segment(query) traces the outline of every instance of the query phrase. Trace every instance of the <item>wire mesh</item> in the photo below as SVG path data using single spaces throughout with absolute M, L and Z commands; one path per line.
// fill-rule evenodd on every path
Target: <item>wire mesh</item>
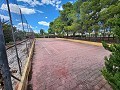
M 21 77 L 20 73 L 20 69 L 21 69 L 21 73 L 23 73 L 24 67 L 26 63 L 26 59 L 28 56 L 29 51 L 31 47 L 32 42 L 34 38 L 34 33 L 32 29 L 28 23 L 24 15 L 23 15 L 19 5 L 18 5 L 16 0 L 9 0 L 9 4 L 11 17 L 12 21 L 12 25 L 11 25 L 8 7 L 7 6 L 6 0 L 0 0 L 0 17 L 2 21 L 1 20 L 2 25 L 2 29 L 4 33 L 7 56 L 8 60 L 11 73 L 13 75 L 17 78 L 20 79 Z M 11 79 L 12 79 L 13 88 L 15 89 L 16 85 L 20 82 L 16 79 L 12 77 Z M 12 32 L 11 26 L 12 26 L 13 30 L 13 34 Z M 13 38 L 13 36 L 15 38 L 15 42 Z M 20 68 L 19 70 L 19 65 L 17 64 L 20 64 Z

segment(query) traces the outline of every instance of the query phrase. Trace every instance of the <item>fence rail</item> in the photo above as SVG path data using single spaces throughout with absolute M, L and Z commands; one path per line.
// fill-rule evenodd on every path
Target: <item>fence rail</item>
M 19 84 L 20 80 L 20 79 L 22 75 L 27 58 L 29 54 L 32 43 L 34 40 L 34 33 L 31 27 L 28 23 L 28 22 L 25 17 L 22 13 L 22 12 L 16 0 L 1 0 L 0 3 L 0 90 L 14 90 L 18 82 Z

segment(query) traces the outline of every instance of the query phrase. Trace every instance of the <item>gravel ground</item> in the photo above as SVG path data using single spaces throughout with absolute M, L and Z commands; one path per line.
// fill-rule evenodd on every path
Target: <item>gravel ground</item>
M 102 75 L 100 70 L 103 68 L 104 64 L 104 56 L 107 56 L 111 53 L 107 51 L 102 47 L 101 47 L 90 45 L 72 42 L 55 39 L 37 39 L 35 45 L 35 50 L 32 65 L 32 78 L 30 82 L 29 80 L 29 84 L 32 86 L 27 90 L 112 90 L 112 89 L 108 83 L 106 81 Z
M 21 77 L 19 73 L 18 63 L 17 60 L 16 56 L 15 47 L 13 47 L 7 50 L 7 52 L 8 60 L 10 69 L 13 70 L 17 70 L 17 73 L 13 73 L 13 75 L 20 79 Z M 21 68 L 22 72 L 23 72 L 26 61 L 26 59 L 28 56 L 26 46 L 26 42 L 24 42 L 18 45 L 17 46 L 17 47 L 19 58 L 21 61 Z M 13 78 L 10 79 L 12 79 L 13 87 L 15 90 L 15 85 L 19 82 Z M 30 43 L 28 40 L 27 43 L 28 51 L 30 48 Z

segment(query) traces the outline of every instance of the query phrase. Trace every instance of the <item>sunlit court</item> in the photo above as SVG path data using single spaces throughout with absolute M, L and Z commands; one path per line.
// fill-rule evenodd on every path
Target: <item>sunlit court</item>
M 0 0 L 0 90 L 120 90 L 120 0 Z
M 84 44 L 74 42 L 66 41 L 59 39 L 36 39 L 35 48 L 32 64 L 32 69 L 31 74 L 32 72 L 32 77 L 30 83 L 31 87 L 32 85 L 33 90 L 97 90 L 99 89 L 112 90 L 106 81 L 101 74 L 101 70 L 104 65 L 104 56 L 107 56 L 111 53 L 107 51 L 102 47 Z

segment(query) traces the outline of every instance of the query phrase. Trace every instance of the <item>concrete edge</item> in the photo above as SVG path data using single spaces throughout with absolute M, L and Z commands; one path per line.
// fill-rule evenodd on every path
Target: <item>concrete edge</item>
M 74 42 L 85 44 L 87 44 L 97 46 L 103 47 L 102 43 L 96 42 L 87 41 L 81 40 L 68 39 L 62 38 L 58 38 L 56 39 L 62 40 Z M 108 45 L 110 45 L 109 43 Z
M 32 44 L 32 46 L 29 53 L 29 58 L 28 56 L 27 61 L 25 65 L 25 66 L 21 79 L 21 81 L 20 81 L 16 90 L 26 90 L 27 89 L 28 79 L 29 74 L 31 67 L 31 59 L 33 55 L 34 48 L 35 44 L 35 39 Z

